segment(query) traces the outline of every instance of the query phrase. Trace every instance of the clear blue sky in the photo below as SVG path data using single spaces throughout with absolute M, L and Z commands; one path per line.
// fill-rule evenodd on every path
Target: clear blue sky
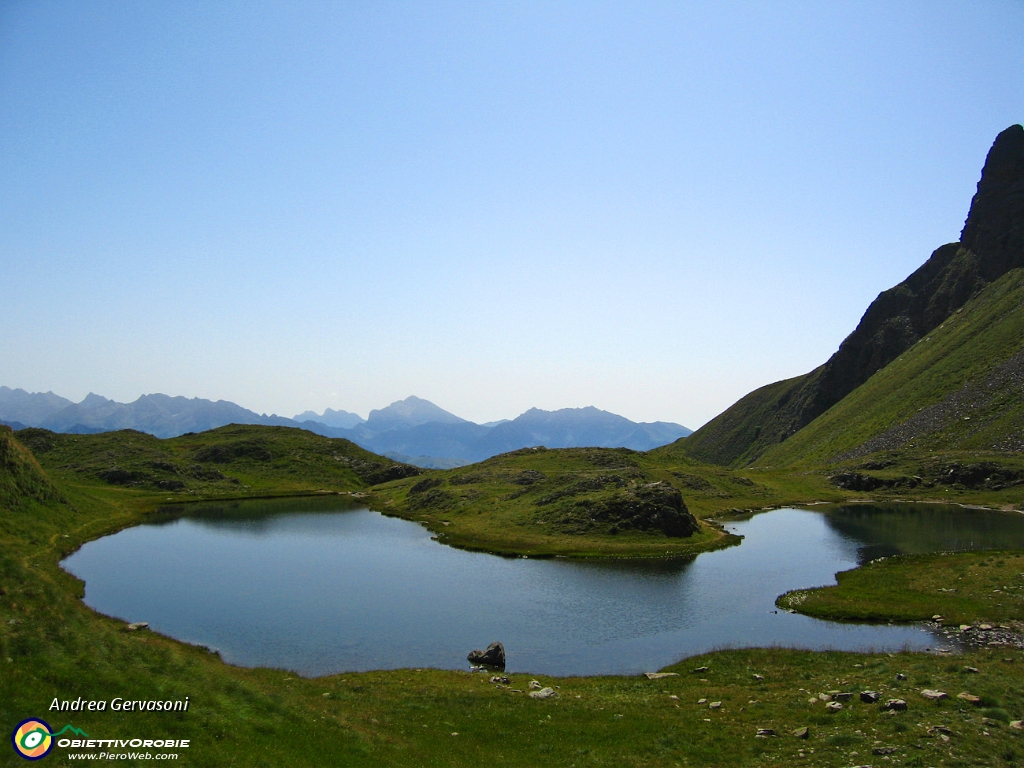
M 987 151 L 998 131 L 1024 119 L 1024 3 L 1020 2 L 347 2 L 6 2 L 0 3 L 0 384 L 81 399 L 89 390 L 126 402 L 151 391 L 233 401 L 256 410 L 287 415 L 328 406 L 362 413 L 414 393 L 475 422 L 513 417 L 528 408 L 597 406 L 637 420 L 671 420 L 696 428 L 756 386 L 806 372 L 829 357 L 876 295 L 916 269 L 935 247 L 958 238 Z

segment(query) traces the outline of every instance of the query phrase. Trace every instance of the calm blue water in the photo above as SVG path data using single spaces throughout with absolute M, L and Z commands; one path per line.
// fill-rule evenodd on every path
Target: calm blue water
M 590 561 L 508 559 L 439 545 L 422 526 L 362 509 L 345 509 L 338 500 L 316 499 L 210 508 L 204 513 L 138 526 L 86 544 L 61 565 L 86 582 L 85 602 L 99 612 L 132 621 L 148 621 L 152 629 L 182 640 L 215 648 L 233 665 L 283 667 L 311 677 L 354 670 L 412 667 L 467 668 L 466 653 L 498 639 L 505 645 L 510 670 L 563 675 L 634 673 L 657 669 L 687 656 L 716 648 L 771 645 L 858 650 L 940 647 L 947 643 L 917 627 L 846 625 L 775 611 L 774 598 L 790 589 L 834 583 L 833 573 L 853 567 L 870 554 L 927 549 L 1024 546 L 1024 517 L 919 505 L 832 508 L 827 511 L 777 510 L 727 525 L 744 538 L 742 545 L 701 555 L 692 561 Z

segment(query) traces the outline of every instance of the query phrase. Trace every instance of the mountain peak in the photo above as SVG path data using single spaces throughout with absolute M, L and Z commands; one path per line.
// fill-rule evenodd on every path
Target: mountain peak
M 366 422 L 366 427 L 373 430 L 378 431 L 400 427 L 410 427 L 432 422 L 452 424 L 465 423 L 465 420 L 446 411 L 426 400 L 414 396 L 410 396 L 403 400 L 397 401 L 382 409 L 377 409 L 370 412 Z
M 987 156 L 960 239 L 960 243 L 982 259 L 982 271 L 987 280 L 991 281 L 1012 268 L 1024 266 L 1024 126 L 1012 125 L 997 136 Z
M 91 392 L 79 403 L 82 407 L 89 408 L 93 408 L 100 407 L 112 402 L 114 402 L 104 397 Z

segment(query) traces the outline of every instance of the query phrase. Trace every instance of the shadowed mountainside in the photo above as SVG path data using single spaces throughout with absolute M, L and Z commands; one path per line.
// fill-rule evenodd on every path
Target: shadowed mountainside
M 805 375 L 767 385 L 752 392 L 682 442 L 679 448 L 695 459 L 728 466 L 748 466 L 768 450 L 789 438 L 837 403 L 910 348 L 985 287 L 1016 267 L 1024 267 L 1024 128 L 1016 124 L 1000 133 L 990 150 L 959 242 L 940 246 L 923 265 L 899 285 L 881 293 L 869 307 L 855 330 L 825 364 Z
M 32 500 L 43 503 L 61 501 L 62 496 L 45 475 L 34 456 L 14 438 L 12 431 L 4 426 L 0 426 L 0 509 L 16 510 Z

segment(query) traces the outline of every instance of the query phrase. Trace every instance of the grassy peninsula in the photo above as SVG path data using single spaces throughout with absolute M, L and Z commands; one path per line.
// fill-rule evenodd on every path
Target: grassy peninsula
M 984 551 L 900 556 L 875 560 L 859 568 L 837 574 L 838 585 L 792 591 L 778 598 L 777 605 L 820 618 L 863 621 L 920 621 L 939 616 L 950 625 L 990 622 L 994 624 L 1009 623 L 1019 629 L 1024 628 L 1024 551 Z

